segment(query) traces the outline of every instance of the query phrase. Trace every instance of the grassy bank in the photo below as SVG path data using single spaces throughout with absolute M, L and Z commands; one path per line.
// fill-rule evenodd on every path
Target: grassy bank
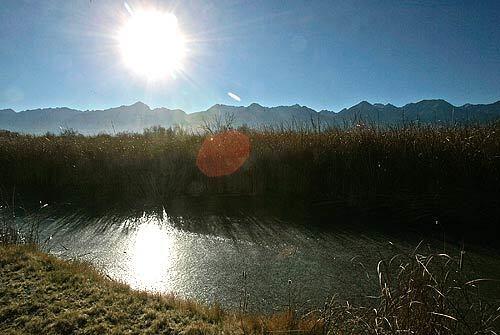
M 194 302 L 169 297 L 154 295 L 133 291 L 125 285 L 109 280 L 86 264 L 75 262 L 65 262 L 40 252 L 32 246 L 0 246 L 0 333 L 5 334 L 126 334 L 167 334 L 183 332 L 187 334 L 216 333 L 223 330 L 232 332 L 227 323 L 222 323 L 223 315 L 220 309 L 204 307 Z
M 492 300 L 486 301 L 481 298 L 479 287 L 483 280 L 465 281 L 456 273 L 461 265 L 445 255 L 424 256 L 416 254 L 409 258 L 401 256 L 379 264 L 379 277 L 380 291 L 372 306 L 352 306 L 345 302 L 329 301 L 322 308 L 299 315 L 294 311 L 293 306 L 281 313 L 270 315 L 249 315 L 242 310 L 226 312 L 215 306 L 210 307 L 169 295 L 150 294 L 131 290 L 128 286 L 111 280 L 87 264 L 60 260 L 41 252 L 31 245 L 0 245 L 0 333 L 6 334 L 254 334 L 288 333 L 293 334 L 495 334 L 499 329 L 499 308 Z

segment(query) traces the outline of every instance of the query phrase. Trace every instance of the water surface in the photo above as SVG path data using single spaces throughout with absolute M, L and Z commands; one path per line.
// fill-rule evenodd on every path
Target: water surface
M 308 215 L 296 210 L 263 213 L 245 209 L 234 209 L 227 211 L 196 210 L 188 211 L 183 207 L 179 212 L 178 207 L 170 213 L 167 209 L 126 214 L 116 213 L 90 214 L 86 211 L 42 209 L 35 215 L 40 231 L 40 238 L 46 250 L 65 259 L 82 259 L 91 262 L 110 277 L 124 282 L 137 289 L 166 293 L 172 293 L 209 303 L 218 302 L 227 308 L 238 309 L 245 294 L 249 304 L 249 309 L 259 311 L 280 310 L 292 303 L 296 309 L 320 306 L 333 295 L 357 303 L 371 299 L 366 296 L 376 294 L 376 264 L 382 258 L 388 258 L 397 253 L 411 253 L 423 236 L 417 231 L 389 230 L 355 220 L 338 218 L 332 215 L 328 227 L 313 220 L 324 220 L 324 216 Z M 494 275 L 500 273 L 498 258 L 495 254 L 469 252 L 468 256 L 481 271 Z M 434 237 L 424 241 L 420 249 L 448 248 L 448 252 L 458 252 L 457 248 Z

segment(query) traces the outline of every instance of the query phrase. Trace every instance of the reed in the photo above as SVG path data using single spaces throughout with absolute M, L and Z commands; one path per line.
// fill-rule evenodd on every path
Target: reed
M 4 186 L 28 187 L 54 193 L 65 191 L 71 194 L 88 193 L 103 193 L 108 196 L 117 196 L 126 188 L 127 194 L 148 196 L 235 192 L 246 194 L 291 193 L 299 195 L 317 193 L 322 196 L 381 191 L 392 189 L 407 189 L 437 192 L 447 187 L 465 187 L 473 185 L 484 188 L 499 186 L 500 126 L 496 124 L 487 126 L 443 127 L 412 127 L 378 130 L 374 128 L 357 128 L 344 130 L 333 128 L 320 132 L 267 129 L 258 131 L 246 130 L 252 145 L 250 158 L 236 174 L 222 178 L 210 178 L 203 175 L 196 167 L 197 154 L 205 135 L 188 133 L 178 129 L 151 128 L 142 134 L 101 135 L 86 137 L 70 131 L 59 135 L 32 136 L 5 132 L 0 134 L 0 163 L 2 168 L 1 181 Z
M 37 201 L 69 201 L 85 205 L 146 202 L 160 204 L 172 198 L 191 196 L 244 195 L 270 199 L 274 198 L 305 199 L 309 201 L 339 201 L 364 209 L 374 207 L 401 207 L 442 208 L 460 218 L 475 219 L 479 213 L 496 213 L 500 207 L 500 123 L 483 126 L 463 126 L 445 127 L 413 126 L 379 129 L 375 127 L 330 128 L 319 131 L 315 128 L 289 129 L 285 127 L 255 130 L 239 129 L 250 138 L 251 148 L 250 156 L 240 169 L 231 175 L 222 177 L 208 177 L 199 170 L 196 163 L 198 153 L 203 141 L 213 134 L 189 133 L 179 128 L 173 129 L 156 128 L 147 130 L 142 134 L 128 134 L 84 136 L 71 131 L 59 135 L 47 134 L 43 136 L 24 135 L 6 132 L 0 133 L 0 187 L 5 195 L 15 193 L 20 198 L 32 197 Z

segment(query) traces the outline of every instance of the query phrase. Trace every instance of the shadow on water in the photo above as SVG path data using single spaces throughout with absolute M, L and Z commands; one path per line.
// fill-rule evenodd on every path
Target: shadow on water
M 281 310 L 289 303 L 289 294 L 296 309 L 322 305 L 326 299 L 335 294 L 341 299 L 363 303 L 370 302 L 368 295 L 376 291 L 376 265 L 379 260 L 412 250 L 424 238 L 422 248 L 432 251 L 444 251 L 457 254 L 463 246 L 463 239 L 447 236 L 444 229 L 431 213 L 404 225 L 396 224 L 402 218 L 390 210 L 360 210 L 332 203 L 311 203 L 281 199 L 271 201 L 246 197 L 214 197 L 208 198 L 176 199 L 160 207 L 148 207 L 141 210 L 117 208 L 103 211 L 94 211 L 65 205 L 44 207 L 20 218 L 20 222 L 38 222 L 43 248 L 64 258 L 89 260 L 111 277 L 126 282 L 135 288 L 161 292 L 173 292 L 207 302 L 217 301 L 227 308 L 238 308 L 244 286 L 248 288 L 250 308 L 257 311 Z M 498 251 L 474 245 L 466 245 L 469 261 L 474 272 L 498 278 L 500 274 Z

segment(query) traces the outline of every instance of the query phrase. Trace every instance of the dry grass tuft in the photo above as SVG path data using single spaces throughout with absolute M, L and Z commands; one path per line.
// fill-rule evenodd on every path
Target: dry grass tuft
M 497 284 L 492 280 L 481 279 L 467 280 L 467 274 L 463 268 L 463 254 L 456 258 L 443 254 L 424 255 L 416 252 L 410 255 L 396 255 L 392 259 L 380 261 L 378 267 L 379 293 L 373 306 L 353 306 L 345 302 L 340 302 L 333 299 L 321 309 L 311 311 L 303 315 L 295 315 L 291 312 L 269 316 L 263 323 L 264 333 L 317 334 L 431 334 L 497 334 L 500 328 L 500 307 L 497 299 L 487 299 L 481 293 L 482 283 Z

